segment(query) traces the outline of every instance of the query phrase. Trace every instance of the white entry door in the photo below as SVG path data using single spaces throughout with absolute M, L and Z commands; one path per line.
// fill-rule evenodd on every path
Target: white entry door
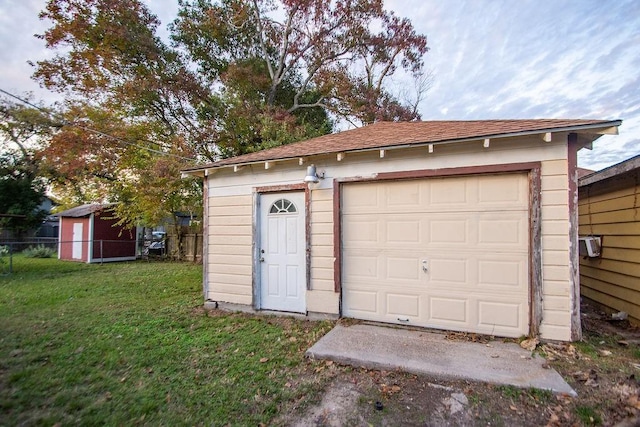
M 302 313 L 306 312 L 306 294 L 305 217 L 304 192 L 288 192 L 267 194 L 261 195 L 260 214 L 260 244 L 259 248 L 260 264 L 260 305 L 261 309 Z
M 83 259 L 82 253 L 83 245 L 83 223 L 73 223 L 73 234 L 72 255 L 72 259 Z

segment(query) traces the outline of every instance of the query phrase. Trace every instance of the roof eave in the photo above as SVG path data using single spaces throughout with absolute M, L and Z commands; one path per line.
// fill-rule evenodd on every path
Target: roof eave
M 622 120 L 613 120 L 597 123 L 585 124 L 579 125 L 544 128 L 540 129 L 503 133 L 491 134 L 479 134 L 472 137 L 438 140 L 419 142 L 413 142 L 395 145 L 384 145 L 359 149 L 332 151 L 321 153 L 313 153 L 302 155 L 283 157 L 267 158 L 255 161 L 243 162 L 227 163 L 223 165 L 217 165 L 213 163 L 199 167 L 182 170 L 182 177 L 193 176 L 205 177 L 216 170 L 229 167 L 238 166 L 244 166 L 260 164 L 267 162 L 286 161 L 312 156 L 327 154 L 334 154 L 338 152 L 351 153 L 385 150 L 392 150 L 434 145 L 441 145 L 474 141 L 487 138 L 492 139 L 518 137 L 549 133 L 585 131 L 594 129 L 598 129 L 601 131 L 591 133 L 596 136 L 590 140 L 594 141 L 604 134 L 618 134 L 618 126 L 622 125 Z
M 579 187 L 583 187 L 612 178 L 618 177 L 622 175 L 636 170 L 640 170 L 640 155 L 636 156 L 619 163 L 585 176 L 579 179 Z

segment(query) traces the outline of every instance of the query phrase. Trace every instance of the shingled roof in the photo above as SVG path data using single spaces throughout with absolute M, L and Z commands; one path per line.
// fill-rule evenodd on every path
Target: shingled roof
M 490 120 L 468 121 L 430 121 L 408 122 L 380 122 L 359 128 L 326 135 L 295 143 L 225 159 L 205 165 L 184 170 L 185 173 L 208 169 L 267 161 L 288 159 L 333 153 L 348 152 L 435 143 L 459 142 L 483 138 L 493 138 L 566 131 L 579 132 L 587 132 L 591 129 L 599 129 L 620 126 L 621 120 L 548 119 L 534 119 L 530 120 Z
M 96 212 L 101 211 L 106 208 L 115 205 L 113 204 L 105 204 L 93 203 L 91 204 L 86 204 L 75 207 L 64 211 L 57 214 L 56 215 L 60 217 L 73 217 L 75 218 L 87 216 L 91 214 Z

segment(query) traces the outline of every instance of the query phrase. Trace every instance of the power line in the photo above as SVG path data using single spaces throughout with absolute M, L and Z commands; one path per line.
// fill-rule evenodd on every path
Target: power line
M 69 121 L 60 116 L 37 105 L 25 99 L 11 93 L 1 88 L 0 91 L 6 95 L 15 99 L 24 104 L 36 109 L 50 117 L 60 120 L 64 125 L 77 128 L 89 132 L 105 137 L 130 146 L 146 150 L 161 155 L 173 157 L 192 162 L 197 161 L 192 158 L 188 158 L 147 147 L 128 141 L 125 139 L 112 135 L 106 133 L 93 128 L 77 124 Z M 148 140 L 143 140 L 152 144 L 156 144 L 158 143 Z

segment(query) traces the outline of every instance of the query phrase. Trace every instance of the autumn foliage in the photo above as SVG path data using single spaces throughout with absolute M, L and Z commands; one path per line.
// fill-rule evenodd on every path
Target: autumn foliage
M 199 161 L 212 161 L 332 132 L 336 123 L 348 122 L 358 126 L 382 120 L 412 120 L 420 118 L 417 106 L 426 87 L 423 57 L 428 50 L 426 37 L 416 32 L 410 21 L 384 9 L 382 0 L 219 0 L 180 0 L 177 18 L 168 25 L 170 41 L 157 36 L 161 24 L 141 0 L 50 0 L 39 16 L 52 24 L 40 38 L 56 53 L 55 57 L 35 63 L 34 79 L 51 90 L 64 94 L 65 102 L 57 112 L 66 125 L 52 137 L 44 153 L 54 183 L 75 189 L 77 199 L 88 196 L 128 202 L 128 217 L 156 221 L 161 210 L 190 209 L 197 193 L 192 184 L 179 181 L 179 169 Z M 413 98 L 390 91 L 387 84 L 399 71 L 421 83 Z M 175 192 L 175 197 L 162 197 L 164 191 Z

